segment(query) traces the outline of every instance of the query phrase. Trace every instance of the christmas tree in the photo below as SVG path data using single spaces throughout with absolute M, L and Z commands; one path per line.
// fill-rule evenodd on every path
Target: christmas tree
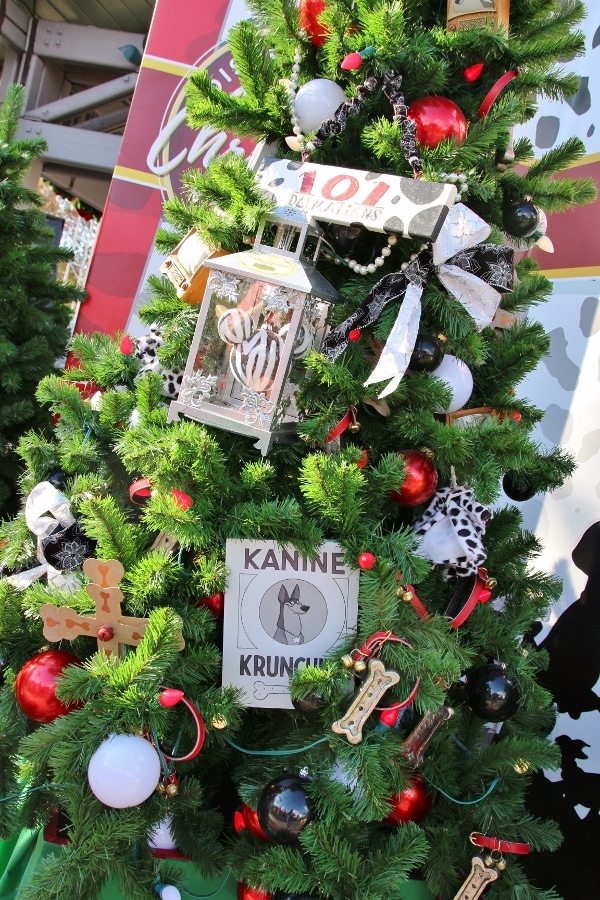
M 8 90 L 0 112 L 0 165 L 2 216 L 0 227 L 0 303 L 2 326 L 0 342 L 0 400 L 2 411 L 0 430 L 0 454 L 2 461 L 0 480 L 0 514 L 14 514 L 18 508 L 17 480 L 23 466 L 15 450 L 19 437 L 31 428 L 49 427 L 49 414 L 35 400 L 35 391 L 41 378 L 52 371 L 56 360 L 64 354 L 68 338 L 67 326 L 76 301 L 82 299 L 82 293 L 73 286 L 57 282 L 55 276 L 56 264 L 73 256 L 68 249 L 55 247 L 52 233 L 40 208 L 42 201 L 36 193 L 22 186 L 32 162 L 45 151 L 45 141 L 41 139 L 20 140 L 16 138 L 19 118 L 23 103 L 23 88 L 13 84 Z
M 23 510 L 3 526 L 1 599 L 3 834 L 62 822 L 67 843 L 31 872 L 19 897 L 173 897 L 190 889 L 188 859 L 204 877 L 233 877 L 240 900 L 476 897 L 489 882 L 496 898 L 557 898 L 527 882 L 520 855 L 559 846 L 558 828 L 528 814 L 524 801 L 528 773 L 560 764 L 549 735 L 554 717 L 551 697 L 535 680 L 546 661 L 526 635 L 562 590 L 557 579 L 534 569 L 539 541 L 523 529 L 517 502 L 561 485 L 574 464 L 559 448 L 545 453 L 530 435 L 542 414 L 518 394 L 518 385 L 549 348 L 546 335 L 526 313 L 552 291 L 533 258 L 513 253 L 548 243 L 546 215 L 594 199 L 589 181 L 551 177 L 583 154 L 573 139 L 533 162 L 530 142 L 512 138 L 512 127 L 532 116 L 534 95 L 569 96 L 579 85 L 556 61 L 582 53 L 582 3 L 519 0 L 503 3 L 396 2 L 251 0 L 254 18 L 235 25 L 229 40 L 244 94 L 227 96 L 200 70 L 189 79 L 188 114 L 193 128 L 209 124 L 261 142 L 251 163 L 230 154 L 185 177 L 185 197 L 166 203 L 167 227 L 157 237 L 169 278 L 152 276 L 153 299 L 141 315 L 152 331 L 135 347 L 129 337 L 77 336 L 72 345 L 78 368 L 41 380 L 37 396 L 58 418 L 52 439 L 30 431 L 21 441 Z M 82 394 L 73 381 L 95 386 Z

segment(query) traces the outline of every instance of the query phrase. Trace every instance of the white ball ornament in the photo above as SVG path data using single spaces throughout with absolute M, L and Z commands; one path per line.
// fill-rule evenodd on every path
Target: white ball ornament
M 328 79 L 319 78 L 308 82 L 300 87 L 295 97 L 294 114 L 304 134 L 316 131 L 323 122 L 331 118 L 339 106 L 348 99 L 342 88 L 336 83 Z
M 148 838 L 148 844 L 152 849 L 167 850 L 176 850 L 177 846 L 176 842 L 171 831 L 172 817 L 168 816 L 159 821 L 150 832 Z
M 103 741 L 91 757 L 88 768 L 88 780 L 90 788 L 99 801 L 108 807 L 121 809 L 138 806 L 152 795 L 160 778 L 161 768 L 160 759 L 154 747 L 143 737 L 131 734 L 115 734 Z
M 435 413 L 451 413 L 462 409 L 469 399 L 473 390 L 473 379 L 471 371 L 464 362 L 449 354 L 445 354 L 439 366 L 431 373 L 441 380 L 452 390 L 452 400 L 447 408 L 436 408 Z

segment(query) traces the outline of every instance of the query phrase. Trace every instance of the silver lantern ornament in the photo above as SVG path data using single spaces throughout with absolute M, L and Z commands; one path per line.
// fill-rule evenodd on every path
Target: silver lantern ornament
M 294 432 L 298 417 L 294 396 L 297 386 L 289 381 L 291 366 L 313 349 L 319 349 L 325 334 L 328 306 L 341 297 L 315 267 L 321 244 L 319 232 L 301 211 L 284 208 L 265 218 L 259 228 L 253 249 L 206 260 L 203 265 L 210 271 L 178 399 L 170 404 L 169 421 L 177 420 L 181 414 L 212 426 L 257 439 L 255 445 L 265 456 L 273 441 Z

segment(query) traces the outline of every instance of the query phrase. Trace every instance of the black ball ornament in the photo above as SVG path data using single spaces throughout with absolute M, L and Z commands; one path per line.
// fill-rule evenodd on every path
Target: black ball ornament
M 344 225 L 340 224 L 320 222 L 326 240 L 340 257 L 352 259 L 362 265 L 366 265 L 376 255 L 375 251 L 382 237 L 381 235 L 371 231 L 359 224 Z
M 530 200 L 521 200 L 506 205 L 503 210 L 502 222 L 504 230 L 510 235 L 516 238 L 524 238 L 529 237 L 534 234 L 539 225 L 539 212 Z
M 507 674 L 506 667 L 503 663 L 491 663 L 470 672 L 467 677 L 465 689 L 468 702 L 471 709 L 477 716 L 487 722 L 503 722 L 512 716 L 518 709 L 521 699 L 521 689 L 517 682 Z
M 523 502 L 532 498 L 536 492 L 531 480 L 525 474 L 509 471 L 504 475 L 502 485 L 505 495 L 511 499 L 518 502 Z
M 306 716 L 315 716 L 324 708 L 324 699 L 322 695 L 316 693 L 312 693 L 303 698 L 292 698 L 292 703 L 295 710 L 302 713 Z
M 430 372 L 436 369 L 440 364 L 444 355 L 444 351 L 441 341 L 436 337 L 430 334 L 424 333 L 419 333 L 416 340 L 409 364 L 409 369 L 416 371 L 423 371 Z
M 313 818 L 312 804 L 305 791 L 305 780 L 294 774 L 285 774 L 275 779 L 265 787 L 258 801 L 257 808 L 258 819 L 263 830 L 267 836 L 277 843 L 296 844 L 302 830 Z
M 48 476 L 47 480 L 55 488 L 60 491 L 64 491 L 66 485 L 67 475 L 64 471 L 60 470 L 56 470 Z

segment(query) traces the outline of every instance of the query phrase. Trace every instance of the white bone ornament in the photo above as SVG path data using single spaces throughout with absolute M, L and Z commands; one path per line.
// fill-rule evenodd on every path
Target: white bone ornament
M 333 723 L 332 729 L 335 733 L 345 736 L 350 744 L 358 744 L 362 739 L 362 729 L 367 719 L 377 706 L 382 695 L 392 686 L 398 683 L 400 677 L 398 673 L 392 670 L 386 671 L 383 661 L 371 658 L 368 663 L 368 674 L 345 716 Z

